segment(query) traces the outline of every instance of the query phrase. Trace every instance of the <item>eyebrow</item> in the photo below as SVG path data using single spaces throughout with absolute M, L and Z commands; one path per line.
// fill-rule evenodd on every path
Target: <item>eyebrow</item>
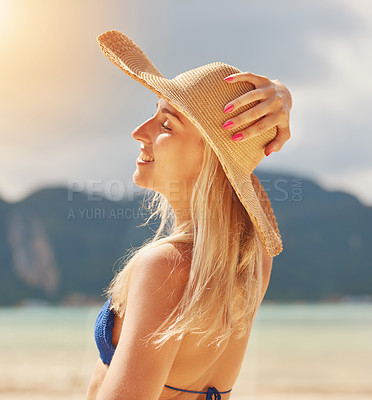
M 173 112 L 166 108 L 162 108 L 161 111 L 162 112 L 166 114 L 169 114 L 176 118 L 182 125 L 183 123 L 179 117 Z M 156 104 L 156 108 L 158 108 L 158 101 Z

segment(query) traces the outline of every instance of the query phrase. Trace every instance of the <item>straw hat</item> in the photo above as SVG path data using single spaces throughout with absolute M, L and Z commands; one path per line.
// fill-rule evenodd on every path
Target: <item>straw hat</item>
M 224 78 L 232 74 L 241 72 L 239 69 L 221 62 L 215 62 L 190 70 L 178 75 L 172 79 L 167 79 L 162 75 L 138 46 L 130 39 L 119 31 L 111 30 L 98 36 L 97 40 L 104 54 L 125 73 L 164 99 L 197 126 L 218 157 L 226 175 L 240 200 L 244 206 L 257 230 L 267 253 L 272 256 L 278 255 L 283 248 L 277 222 L 268 197 L 258 179 L 252 172 L 264 156 L 264 148 L 277 135 L 277 128 L 275 127 L 264 133 L 242 142 L 236 142 L 231 140 L 232 135 L 237 131 L 246 128 L 254 122 L 227 131 L 221 127 L 226 119 L 226 115 L 223 111 L 225 105 L 241 95 L 255 88 L 250 82 L 225 83 Z M 254 106 L 257 101 L 242 107 L 228 115 L 232 117 Z

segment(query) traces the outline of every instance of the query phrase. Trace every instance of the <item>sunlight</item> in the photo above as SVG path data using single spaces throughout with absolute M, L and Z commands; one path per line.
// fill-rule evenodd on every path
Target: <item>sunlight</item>
M 10 21 L 9 15 L 10 1 L 8 0 L 0 0 L 0 32 L 1 34 L 5 33 L 9 24 L 9 19 Z
M 19 8 L 19 4 L 15 1 L 9 0 L 0 0 L 0 36 L 1 34 L 0 47 L 10 46 L 11 39 L 14 35 L 15 31 L 19 29 L 21 22 L 19 19 L 19 12 L 17 12 Z

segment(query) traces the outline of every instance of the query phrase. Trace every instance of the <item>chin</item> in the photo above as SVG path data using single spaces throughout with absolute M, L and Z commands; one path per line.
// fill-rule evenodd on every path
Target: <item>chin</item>
M 133 175 L 132 178 L 134 184 L 139 187 L 144 189 L 148 189 L 152 190 L 150 183 L 143 179 L 138 175 L 140 175 L 138 171 L 136 170 Z
M 145 182 L 135 175 L 137 174 L 135 172 L 132 177 L 133 183 L 137 186 L 142 188 L 146 188 Z

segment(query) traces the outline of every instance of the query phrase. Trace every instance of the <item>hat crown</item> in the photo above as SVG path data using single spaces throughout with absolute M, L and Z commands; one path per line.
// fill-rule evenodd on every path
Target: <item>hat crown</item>
M 254 89 L 254 85 L 247 81 L 230 83 L 223 80 L 227 76 L 241 72 L 237 68 L 221 62 L 215 62 L 186 71 L 169 80 L 165 78 L 159 78 L 159 83 L 161 87 L 161 96 L 198 126 L 202 130 L 207 140 L 219 157 L 226 157 L 236 161 L 236 150 L 241 147 L 240 152 L 244 155 L 241 166 L 247 172 L 252 172 L 264 156 L 264 146 L 277 135 L 275 129 L 241 143 L 232 141 L 231 137 L 237 132 L 246 128 L 257 121 L 251 121 L 228 130 L 224 129 L 223 125 L 225 121 L 253 107 L 258 101 L 247 104 L 227 114 L 223 111 L 226 104 Z
M 239 96 L 242 95 L 255 88 L 253 84 L 246 82 L 227 83 L 224 78 L 233 74 L 242 72 L 237 68 L 221 62 L 215 62 L 203 66 L 186 71 L 178 75 L 171 80 L 180 93 L 183 101 L 183 106 L 187 102 L 191 109 L 195 109 L 195 114 L 206 113 L 216 125 L 220 124 L 227 116 L 223 111 L 226 104 L 234 100 Z M 253 107 L 254 103 L 245 106 L 246 109 Z M 234 113 L 229 113 L 229 117 L 234 116 Z M 244 111 L 243 106 L 238 113 Z

